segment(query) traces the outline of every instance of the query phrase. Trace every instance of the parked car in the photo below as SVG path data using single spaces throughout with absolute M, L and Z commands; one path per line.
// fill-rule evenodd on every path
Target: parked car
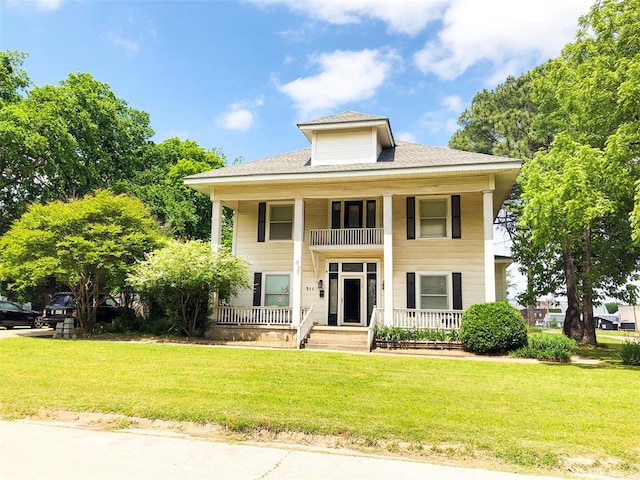
M 77 311 L 75 298 L 73 293 L 69 292 L 60 292 L 55 294 L 46 306 L 43 312 L 43 322 L 53 328 L 55 328 L 57 323 L 63 321 L 67 318 L 77 318 Z M 114 298 L 110 296 L 105 295 L 100 297 L 101 302 L 98 309 L 96 318 L 97 322 L 110 323 L 120 314 L 120 307 Z
M 8 329 L 11 329 L 15 326 L 28 326 L 32 328 L 39 328 L 43 326 L 41 312 L 24 308 L 18 303 L 7 301 L 0 301 L 0 325 Z

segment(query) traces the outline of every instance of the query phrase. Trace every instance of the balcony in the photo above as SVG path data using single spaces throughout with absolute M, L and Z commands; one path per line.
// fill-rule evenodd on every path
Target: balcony
M 345 229 L 315 229 L 309 231 L 309 247 L 312 249 L 326 249 L 346 247 L 352 247 L 381 249 L 384 242 L 384 228 L 347 228 Z

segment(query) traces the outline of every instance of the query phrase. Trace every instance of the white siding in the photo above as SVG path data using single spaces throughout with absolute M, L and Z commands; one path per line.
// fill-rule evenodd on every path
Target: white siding
M 480 193 L 461 195 L 461 219 L 462 239 L 440 238 L 406 240 L 406 197 L 394 197 L 393 208 L 394 291 L 395 304 L 396 308 L 406 308 L 406 272 L 430 272 L 443 273 L 458 272 L 462 273 L 462 292 L 463 308 L 468 308 L 471 304 L 484 302 L 484 273 L 482 207 L 482 197 Z
M 406 272 L 462 272 L 463 309 L 484 301 L 482 194 L 477 192 L 461 194 L 462 239 L 406 239 L 406 195 L 393 196 L 394 301 L 397 308 L 406 308 Z M 329 186 L 316 184 L 312 190 L 324 190 L 326 198 L 305 198 L 305 217 L 302 274 L 302 307 L 314 306 L 313 321 L 322 324 L 326 324 L 326 307 L 328 296 L 320 299 L 317 284 L 317 279 L 323 279 L 326 288 L 328 280 L 326 269 L 327 259 L 347 259 L 380 260 L 378 283 L 382 284 L 383 275 L 382 250 L 342 251 L 338 250 L 312 253 L 308 248 L 309 229 L 326 229 L 329 223 L 330 203 L 335 197 L 326 191 L 342 194 Z M 293 241 L 275 241 L 257 242 L 257 220 L 258 202 L 263 200 L 238 201 L 236 216 L 236 254 L 245 257 L 250 263 L 251 278 L 254 272 L 291 272 L 293 268 Z M 232 303 L 236 305 L 252 305 L 252 291 L 243 291 Z M 427 182 L 422 182 L 422 189 L 415 185 L 416 195 L 423 195 L 429 192 L 443 194 L 442 188 L 449 180 L 432 189 L 424 188 Z M 307 187 L 297 186 L 291 190 L 281 191 L 281 195 L 304 196 Z M 370 186 L 362 185 L 362 198 L 374 198 Z M 383 307 L 383 291 L 379 290 L 378 306 Z M 382 202 L 378 200 L 378 217 L 382 216 Z M 317 278 L 312 255 L 316 255 Z M 412 182 L 399 187 L 410 188 Z M 280 195 L 277 200 L 288 200 Z M 464 188 L 466 181 L 458 184 Z M 460 192 L 449 190 L 452 195 Z
M 375 129 L 367 129 L 363 130 L 354 130 L 335 133 L 317 132 L 315 137 L 314 152 L 312 159 L 312 165 L 335 165 L 365 163 L 374 163 L 377 159 L 375 144 Z

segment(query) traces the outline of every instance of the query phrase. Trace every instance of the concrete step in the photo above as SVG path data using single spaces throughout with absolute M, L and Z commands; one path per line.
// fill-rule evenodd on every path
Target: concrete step
M 343 327 L 319 327 L 317 326 L 312 329 L 305 342 L 304 348 L 314 350 L 329 350 L 352 351 L 370 351 L 367 344 L 368 334 L 367 330 L 363 328 Z

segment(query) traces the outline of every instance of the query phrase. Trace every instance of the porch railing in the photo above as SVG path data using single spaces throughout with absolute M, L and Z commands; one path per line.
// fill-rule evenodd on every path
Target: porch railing
M 223 325 L 261 325 L 265 326 L 276 325 L 292 326 L 292 307 L 271 307 L 249 306 L 218 306 L 215 311 L 214 319 L 215 323 Z M 301 325 L 306 319 L 310 319 L 313 306 L 307 307 L 301 309 Z
M 292 321 L 292 311 L 291 307 L 270 307 L 248 306 L 217 306 L 215 316 L 215 322 L 219 324 L 232 325 L 290 325 Z
M 370 318 L 368 329 L 368 341 L 367 339 L 369 351 L 373 350 L 373 346 L 375 339 L 375 326 L 383 324 L 383 320 L 382 316 L 383 310 L 379 310 L 375 305 Z
M 407 328 L 417 328 L 440 329 L 458 330 L 460 327 L 460 322 L 463 311 L 458 310 L 435 310 L 413 309 L 394 309 L 393 314 L 393 326 Z
M 309 246 L 354 246 L 377 245 L 382 245 L 384 241 L 384 228 L 347 228 L 345 229 L 315 229 L 309 231 Z
M 392 326 L 406 328 L 450 329 L 457 330 L 460 328 L 460 322 L 463 312 L 459 310 L 437 310 L 415 309 L 394 309 L 392 321 Z M 384 309 L 380 308 L 374 308 L 370 325 L 384 325 Z
M 307 309 L 303 309 L 303 313 L 301 322 L 297 329 L 297 348 L 301 348 L 302 342 L 303 342 L 313 326 L 313 319 L 312 317 L 313 305 Z

